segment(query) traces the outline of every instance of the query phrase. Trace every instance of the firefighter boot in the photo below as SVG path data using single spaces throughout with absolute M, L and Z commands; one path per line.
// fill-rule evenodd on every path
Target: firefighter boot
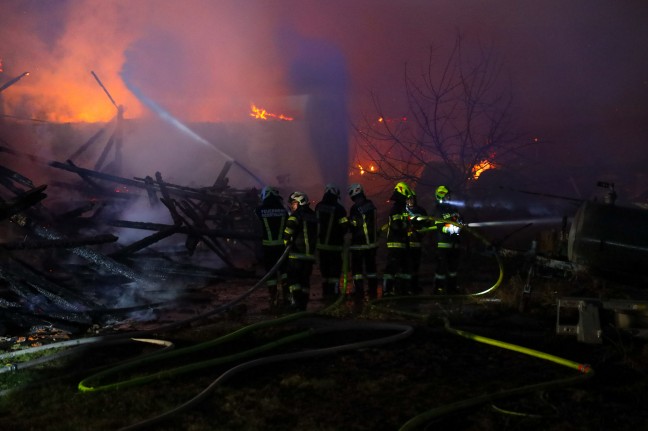
M 435 275 L 433 287 L 433 294 L 436 294 L 441 295 L 446 294 L 446 280 L 445 276 Z
M 377 279 L 373 278 L 370 278 L 368 282 L 368 298 L 370 301 L 378 298 L 378 286 Z
M 307 309 L 307 306 L 309 298 L 309 291 L 307 290 L 301 289 L 303 290 L 298 291 L 297 301 L 297 306 L 299 310 L 304 311 Z
M 335 295 L 333 294 L 334 286 L 329 282 L 327 281 L 322 283 L 322 297 L 325 302 L 330 302 L 331 298 Z
M 459 294 L 459 289 L 457 285 L 457 277 L 455 276 L 451 276 L 447 278 L 447 293 L 451 295 L 455 295 Z
M 359 313 L 362 309 L 364 303 L 365 297 L 365 292 L 364 287 L 362 281 L 356 284 L 353 295 L 353 301 L 354 311 Z
M 386 297 L 390 296 L 394 296 L 394 280 L 391 278 L 384 278 L 383 281 L 383 296 Z
M 279 293 L 278 289 L 276 285 L 270 285 L 272 286 L 268 286 L 269 294 L 269 311 L 273 311 L 277 309 L 279 305 Z

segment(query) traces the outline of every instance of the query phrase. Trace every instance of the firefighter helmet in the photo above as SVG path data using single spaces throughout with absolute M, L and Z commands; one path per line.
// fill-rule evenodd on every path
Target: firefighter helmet
M 280 197 L 279 191 L 275 188 L 271 186 L 264 186 L 261 192 L 261 199 L 264 200 L 267 198 L 271 196 Z
M 301 206 L 304 206 L 309 204 L 309 200 L 307 194 L 302 192 L 296 191 L 291 194 L 289 198 L 289 203 L 296 202 Z
M 335 185 L 330 183 L 325 186 L 325 194 L 328 193 L 329 193 L 338 197 L 339 199 L 340 195 L 340 188 Z
M 354 197 L 364 193 L 364 190 L 361 184 L 356 183 L 349 185 L 348 193 L 350 198 L 354 198 Z
M 442 186 L 437 187 L 435 194 L 436 199 L 440 201 L 444 200 L 449 193 L 449 192 L 448 188 L 442 185 Z
M 397 183 L 393 191 L 405 197 L 406 199 L 412 196 L 413 194 L 412 190 L 410 188 L 407 184 L 403 182 L 398 182 L 400 183 Z

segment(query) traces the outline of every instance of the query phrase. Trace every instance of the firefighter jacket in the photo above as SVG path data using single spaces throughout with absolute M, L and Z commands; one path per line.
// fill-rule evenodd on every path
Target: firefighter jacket
M 395 201 L 390 212 L 387 229 L 387 248 L 408 248 L 408 234 L 410 229 L 409 218 L 404 200 Z
M 284 240 L 283 236 L 288 216 L 288 212 L 285 208 L 280 198 L 275 196 L 270 196 L 265 199 L 260 206 L 255 209 L 255 213 L 261 222 L 262 228 L 262 246 L 284 246 Z
M 459 233 L 449 233 L 444 230 L 445 222 L 436 220 L 435 223 L 437 239 L 437 248 L 458 248 L 460 237 Z M 462 218 L 456 207 L 448 203 L 437 203 L 433 217 L 437 219 L 453 221 L 459 223 L 463 223 Z
M 430 225 L 430 224 L 427 212 L 425 209 L 417 205 L 415 205 L 406 207 L 409 222 L 408 243 L 409 247 L 414 248 L 420 248 L 422 245 L 422 240 L 425 233 L 421 231 Z
M 317 249 L 321 250 L 338 251 L 342 251 L 344 242 L 344 237 L 348 229 L 348 221 L 345 208 L 338 202 L 337 196 L 330 193 L 326 193 L 322 201 L 317 204 L 315 208 L 318 224 L 318 228 Z
M 315 254 L 317 239 L 317 218 L 315 212 L 308 206 L 300 206 L 288 217 L 284 231 L 284 243 L 292 245 L 289 255 L 289 259 L 295 259 L 315 261 Z
M 350 250 L 360 250 L 378 248 L 377 235 L 377 209 L 371 200 L 362 197 L 357 199 L 349 211 L 349 228 L 351 236 Z

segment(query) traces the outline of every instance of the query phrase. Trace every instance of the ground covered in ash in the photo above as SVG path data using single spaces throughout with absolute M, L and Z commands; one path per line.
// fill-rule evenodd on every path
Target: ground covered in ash
M 360 310 L 343 300 L 328 309 L 320 300 L 316 274 L 308 314 L 300 316 L 269 312 L 266 292 L 261 288 L 224 313 L 166 330 L 155 329 L 205 312 L 216 304 L 233 299 L 246 292 L 254 281 L 232 280 L 204 287 L 173 310 L 160 310 L 147 321 L 125 321 L 113 328 L 92 328 L 84 337 L 131 331 L 150 331 L 140 337 L 173 342 L 176 354 L 158 353 L 163 359 L 143 355 L 159 352 L 164 347 L 142 342 L 97 343 L 73 354 L 21 371 L 0 373 L 3 394 L 0 403 L 0 429 L 25 430 L 104 430 L 127 429 L 184 430 L 410 430 L 439 429 L 476 430 L 611 430 L 648 429 L 648 345 L 635 331 L 617 328 L 614 317 L 601 312 L 602 343 L 579 343 L 574 335 L 556 335 L 558 297 L 625 298 L 644 295 L 641 283 L 582 275 L 565 277 L 539 273 L 531 280 L 512 268 L 498 288 L 483 297 L 443 298 L 429 295 L 373 304 Z M 465 293 L 474 293 L 490 285 L 487 281 L 464 284 Z M 114 369 L 124 361 L 134 361 L 134 365 Z M 98 390 L 81 392 L 78 384 Z M 136 381 L 143 378 L 140 384 L 115 383 Z

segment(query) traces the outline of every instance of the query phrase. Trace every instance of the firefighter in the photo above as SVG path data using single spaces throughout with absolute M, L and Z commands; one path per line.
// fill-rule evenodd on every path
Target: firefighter
M 427 211 L 422 207 L 418 205 L 415 191 L 411 189 L 411 196 L 406 201 L 406 210 L 408 214 L 409 221 L 408 242 L 409 261 L 411 278 L 410 283 L 410 292 L 413 294 L 420 294 L 422 291 L 419 280 L 419 274 L 422 255 L 422 243 L 425 235 L 423 231 L 429 224 Z
M 261 203 L 254 211 L 261 223 L 263 263 L 266 272 L 273 268 L 283 254 L 285 248 L 283 236 L 288 214 L 278 190 L 270 186 L 265 186 L 261 192 Z M 286 273 L 286 265 L 285 260 L 280 266 L 278 271 L 270 278 L 266 282 L 270 296 L 270 308 L 274 309 L 278 306 L 279 296 L 279 286 L 285 285 Z M 287 295 L 283 294 L 284 300 L 287 300 Z
M 459 248 L 461 227 L 443 221 L 446 220 L 461 224 L 463 221 L 461 215 L 455 206 L 450 203 L 450 190 L 445 186 L 441 185 L 435 190 L 436 206 L 433 216 L 437 221 L 435 220 L 437 249 L 436 258 L 436 264 L 434 280 L 434 293 L 443 293 L 454 294 L 458 293 L 457 280 L 460 252 Z
M 309 197 L 304 193 L 297 191 L 290 194 L 289 201 L 291 213 L 287 220 L 284 232 L 284 240 L 286 245 L 291 244 L 287 267 L 287 279 L 290 307 L 297 310 L 306 310 L 310 292 L 310 281 L 315 260 L 315 254 L 317 238 L 317 217 L 310 205 Z
M 357 305 L 361 304 L 365 297 L 365 285 L 363 281 L 367 280 L 367 295 L 370 300 L 378 298 L 378 278 L 376 262 L 376 256 L 378 244 L 377 239 L 377 209 L 373 202 L 367 198 L 361 184 L 356 183 L 349 185 L 348 194 L 353 203 L 349 211 L 349 230 L 351 235 L 349 248 L 351 257 L 351 269 L 353 281 L 353 287 L 352 294 Z
M 318 233 L 317 246 L 319 261 L 319 266 L 322 278 L 322 296 L 325 301 L 335 298 L 339 293 L 339 282 L 342 271 L 342 258 L 344 239 L 348 229 L 348 222 L 346 210 L 340 202 L 340 189 L 332 184 L 327 184 L 322 199 L 315 208 L 318 224 Z
M 390 296 L 396 295 L 400 296 L 405 294 L 409 291 L 411 278 L 408 250 L 409 217 L 407 212 L 406 203 L 407 199 L 412 196 L 412 192 L 409 186 L 403 182 L 397 183 L 389 200 L 393 202 L 387 226 L 387 261 L 383 277 L 384 286 L 383 289 L 383 295 Z

